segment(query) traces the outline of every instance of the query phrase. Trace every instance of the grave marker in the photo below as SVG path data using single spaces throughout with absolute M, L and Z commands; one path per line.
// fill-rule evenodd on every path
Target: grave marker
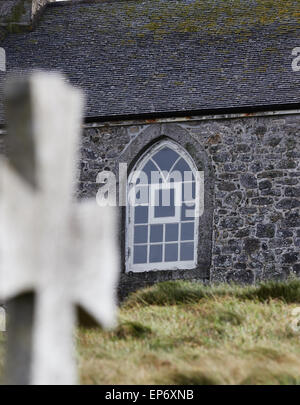
M 76 187 L 76 172 L 78 164 L 79 139 L 83 105 L 82 92 L 65 83 L 59 74 L 35 73 L 28 78 L 11 80 L 6 90 L 8 131 L 7 140 L 7 157 L 1 163 L 1 248 L 2 262 L 0 268 L 0 299 L 8 300 L 8 338 L 6 374 L 7 384 L 74 384 L 77 380 L 73 347 L 73 329 L 76 319 L 75 308 L 79 306 L 104 327 L 114 325 L 116 308 L 115 291 L 118 271 L 117 222 L 116 213 L 112 207 L 99 207 L 94 200 L 75 203 L 73 198 Z

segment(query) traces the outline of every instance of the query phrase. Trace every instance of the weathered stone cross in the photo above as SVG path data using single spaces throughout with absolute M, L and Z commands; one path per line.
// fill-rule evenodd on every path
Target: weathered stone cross
M 8 300 L 8 338 L 6 374 L 6 382 L 12 384 L 74 384 L 77 380 L 74 352 L 73 332 L 76 304 L 95 320 L 105 326 L 114 324 L 116 306 L 115 291 L 119 267 L 117 242 L 116 215 L 114 208 L 97 206 L 96 201 L 84 201 L 75 205 L 73 201 L 78 163 L 79 137 L 83 106 L 83 98 L 81 92 L 67 84 L 59 74 L 35 73 L 28 78 L 11 80 L 6 91 L 8 133 L 6 141 L 7 157 L 1 161 L 1 226 L 0 299 Z

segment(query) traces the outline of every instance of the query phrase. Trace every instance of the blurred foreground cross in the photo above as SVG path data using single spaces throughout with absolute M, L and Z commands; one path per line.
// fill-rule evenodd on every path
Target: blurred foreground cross
M 115 288 L 117 280 L 118 266 L 116 215 L 114 208 L 97 206 L 96 201 L 72 202 L 76 184 L 76 172 L 78 164 L 79 137 L 83 106 L 82 93 L 66 84 L 59 74 L 34 73 L 30 78 L 11 80 L 6 90 L 6 104 L 8 128 L 7 141 L 7 158 L 1 162 L 1 238 L 0 299 L 7 300 L 8 312 L 8 341 L 5 379 L 7 384 L 74 384 L 77 380 L 74 353 L 73 337 L 76 305 L 86 314 L 104 326 L 112 326 L 115 318 Z

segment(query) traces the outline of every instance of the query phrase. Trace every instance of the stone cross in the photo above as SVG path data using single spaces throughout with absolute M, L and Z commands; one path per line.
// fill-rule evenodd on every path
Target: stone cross
M 0 332 L 2 332 L 6 331 L 6 315 L 5 310 L 1 305 L 0 308 Z
M 116 308 L 115 291 L 119 268 L 115 208 L 101 207 L 93 200 L 86 200 L 76 204 L 73 199 L 76 186 L 76 174 L 78 166 L 79 139 L 83 105 L 82 92 L 67 84 L 59 74 L 36 72 L 27 78 L 11 80 L 6 89 L 6 104 L 8 131 L 6 142 L 7 156 L 1 160 L 1 191 L 0 195 L 1 233 L 0 300 L 7 300 L 8 314 L 8 340 L 6 368 L 6 382 L 10 384 L 74 384 L 77 380 L 73 340 L 76 306 L 85 314 L 105 327 L 114 325 Z
M 0 71 L 5 72 L 6 70 L 6 54 L 5 49 L 0 47 Z

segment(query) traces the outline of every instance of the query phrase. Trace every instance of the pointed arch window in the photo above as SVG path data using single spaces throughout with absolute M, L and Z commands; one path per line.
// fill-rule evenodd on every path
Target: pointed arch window
M 127 245 L 127 271 L 139 272 L 157 270 L 194 269 L 197 264 L 198 231 L 199 217 L 202 213 L 203 205 L 203 172 L 199 172 L 191 156 L 179 145 L 172 141 L 162 141 L 155 145 L 142 156 L 133 169 L 128 179 L 127 235 L 126 239 Z

